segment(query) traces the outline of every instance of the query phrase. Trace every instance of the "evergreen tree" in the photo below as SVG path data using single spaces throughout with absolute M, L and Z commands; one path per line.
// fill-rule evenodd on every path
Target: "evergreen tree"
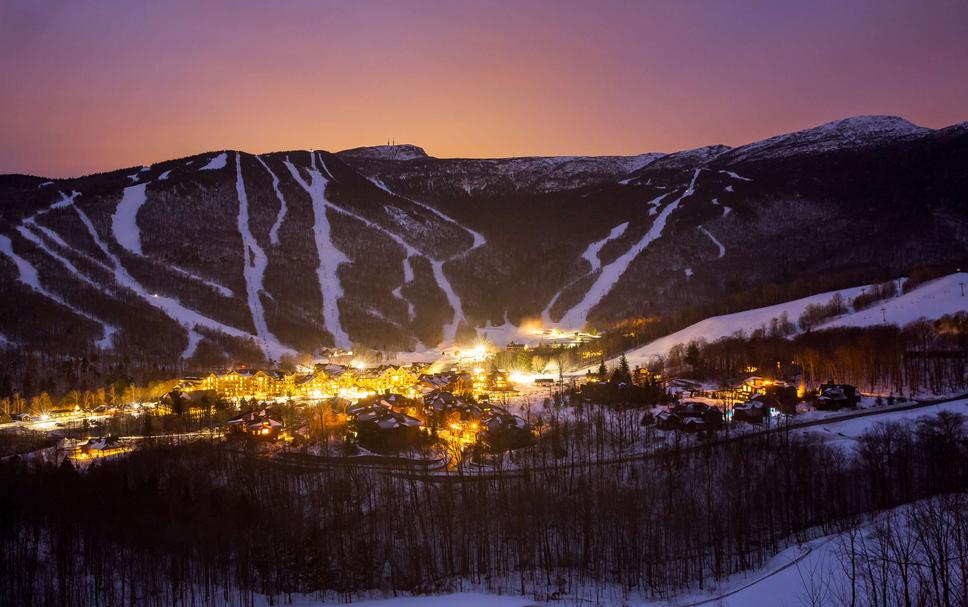
M 607 368 L 605 364 L 604 359 L 601 359 L 600 365 L 598 369 L 598 373 L 599 381 L 605 381 L 608 376 Z

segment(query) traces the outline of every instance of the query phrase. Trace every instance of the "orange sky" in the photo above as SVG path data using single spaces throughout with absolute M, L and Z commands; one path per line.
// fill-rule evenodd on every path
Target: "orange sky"
M 143 164 L 215 149 L 233 148 L 255 152 L 312 148 L 333 150 L 395 141 L 414 143 L 436 156 L 620 154 L 675 150 L 715 143 L 734 145 L 852 115 L 879 113 L 900 115 L 924 126 L 939 127 L 968 119 L 968 2 L 779 2 L 448 2 L 438 1 L 276 2 L 38 2 L 14 0 L 0 4 L 0 63 L 6 86 L 0 101 L 0 173 L 21 172 L 60 177 Z

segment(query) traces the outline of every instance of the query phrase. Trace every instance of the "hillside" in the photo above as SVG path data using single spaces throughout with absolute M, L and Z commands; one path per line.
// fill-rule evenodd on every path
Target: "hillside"
M 86 352 L 108 347 L 169 361 L 183 359 L 202 367 L 224 359 L 248 360 L 358 345 L 385 350 L 412 350 L 467 339 L 480 327 L 519 325 L 529 319 L 567 328 L 604 327 L 625 319 L 662 315 L 719 301 L 725 295 L 815 278 L 835 287 L 878 282 L 927 264 L 956 266 L 968 257 L 968 174 L 968 133 L 961 124 L 934 132 L 893 117 L 860 117 L 737 147 L 714 146 L 670 154 L 647 153 L 635 156 L 484 159 L 439 159 L 412 145 L 380 146 L 336 153 L 297 151 L 258 155 L 221 151 L 62 181 L 15 175 L 0 176 L 0 337 L 4 343 L 56 352 Z
M 676 345 L 684 345 L 697 340 L 713 341 L 739 333 L 749 334 L 756 330 L 769 328 L 771 322 L 785 315 L 794 326 L 808 306 L 825 304 L 838 293 L 849 307 L 851 300 L 871 287 L 866 285 L 817 294 L 783 303 L 705 319 L 626 353 L 626 357 L 631 366 L 647 366 L 655 357 L 664 356 Z M 962 295 L 961 285 L 968 287 L 968 272 L 949 275 L 923 284 L 907 293 L 886 300 L 864 310 L 851 309 L 845 314 L 819 325 L 819 329 L 842 326 L 863 327 L 886 323 L 902 326 L 920 319 L 934 320 L 961 311 L 968 311 L 968 290 Z M 613 365 L 618 359 L 609 360 Z

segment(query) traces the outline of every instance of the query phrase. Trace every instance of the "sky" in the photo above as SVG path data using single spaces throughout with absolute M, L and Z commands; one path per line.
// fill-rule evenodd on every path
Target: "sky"
M 735 145 L 853 115 L 889 113 L 935 129 L 968 119 L 968 3 L 963 0 L 700 1 L 392 0 L 233 2 L 0 0 L 0 172 L 64 177 L 145 164 L 219 149 L 239 149 L 256 153 L 294 149 L 338 149 L 395 142 L 417 144 L 438 157 L 623 154 L 678 150 L 717 143 Z

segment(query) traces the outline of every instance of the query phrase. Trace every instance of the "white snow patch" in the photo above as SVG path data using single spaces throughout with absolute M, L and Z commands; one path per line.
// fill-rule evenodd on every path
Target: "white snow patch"
M 341 325 L 338 303 L 343 294 L 338 272 L 339 266 L 350 260 L 333 244 L 330 225 L 326 215 L 327 209 L 333 206 L 326 197 L 325 192 L 329 180 L 322 175 L 316 167 L 316 158 L 314 153 L 310 153 L 311 166 L 308 170 L 310 181 L 306 182 L 296 167 L 287 158 L 284 162 L 294 180 L 310 195 L 314 217 L 313 232 L 319 262 L 317 272 L 323 303 L 323 317 L 326 328 L 332 334 L 336 347 L 345 348 L 352 346 L 349 337 Z
M 684 268 L 684 273 L 687 279 L 692 277 L 694 274 L 692 268 Z
M 887 323 L 903 326 L 908 323 L 924 318 L 932 320 L 961 311 L 968 311 L 968 273 L 962 272 L 942 277 L 919 286 L 908 293 L 875 304 L 869 308 L 840 317 L 822 325 L 822 328 L 833 327 L 859 327 L 883 324 L 885 317 Z
M 725 246 L 706 228 L 703 225 L 698 228 L 717 246 L 718 250 L 718 258 L 722 258 L 725 256 L 726 250 Z
M 149 304 L 158 309 L 189 330 L 197 326 L 201 326 L 215 331 L 219 331 L 231 336 L 246 339 L 256 339 L 250 333 L 225 324 L 203 315 L 196 311 L 187 308 L 175 298 L 148 292 L 126 269 L 119 258 L 113 253 L 98 233 L 93 223 L 84 211 L 74 204 L 74 208 L 95 244 L 112 265 L 114 277 L 117 284 L 128 289 Z M 294 352 L 289 349 L 285 349 L 289 354 Z
M 168 179 L 171 173 L 171 170 L 166 170 L 158 176 L 158 180 L 159 180 L 163 181 Z
M 139 228 L 137 224 L 137 213 L 146 202 L 146 183 L 124 188 L 122 199 L 118 204 L 112 218 L 112 231 L 117 242 L 128 251 L 139 256 L 143 255 Z
M 275 222 L 271 227 L 269 233 L 270 244 L 277 247 L 280 243 L 278 234 L 288 210 L 286 201 L 279 187 L 280 180 L 260 156 L 256 155 L 255 157 L 269 174 L 272 181 L 272 185 L 280 205 Z
M 643 237 L 622 255 L 611 263 L 603 267 L 599 275 L 582 300 L 567 312 L 562 318 L 559 324 L 568 327 L 581 328 L 586 324 L 588 315 L 593 308 L 612 290 L 634 259 L 652 243 L 661 236 L 668 218 L 685 198 L 692 196 L 695 190 L 695 184 L 701 169 L 695 169 L 689 185 L 685 191 L 674 201 L 665 207 L 657 216 L 650 228 Z
M 734 179 L 749 182 L 753 180 L 739 175 L 734 172 L 726 170 L 722 170 L 719 172 L 725 174 Z
M 263 306 L 260 295 L 264 289 L 263 282 L 265 272 L 268 262 L 266 255 L 251 232 L 249 222 L 248 201 L 241 169 L 241 159 L 240 154 L 236 152 L 237 181 L 236 185 L 239 208 L 237 219 L 237 226 L 243 242 L 243 271 L 246 287 L 248 304 L 257 335 L 262 343 L 263 349 L 267 358 L 271 358 L 270 344 L 277 344 L 278 340 L 271 332 L 268 327 Z
M 591 266 L 592 272 L 601 268 L 601 262 L 598 255 L 602 248 L 610 241 L 620 237 L 630 224 L 626 222 L 614 227 L 607 236 L 600 240 L 591 243 L 581 255 Z
M 222 152 L 224 153 L 219 154 L 214 157 L 204 166 L 198 170 L 216 170 L 221 169 L 225 167 L 227 163 L 227 152 Z
M 113 336 L 117 331 L 116 327 L 105 322 L 72 305 L 62 298 L 45 288 L 41 283 L 37 269 L 28 261 L 14 252 L 10 238 L 4 235 L 0 235 L 0 251 L 13 262 L 17 269 L 19 280 L 40 294 L 79 315 L 101 326 L 102 330 L 102 338 L 96 342 L 97 347 L 103 349 L 111 348 Z
M 36 187 L 40 188 L 45 187 L 54 183 L 53 181 L 46 181 L 41 183 Z
M 630 364 L 646 366 L 657 356 L 665 356 L 672 347 L 678 344 L 686 344 L 692 341 L 703 339 L 709 342 L 741 332 L 749 332 L 769 324 L 771 319 L 780 317 L 784 312 L 794 324 L 809 304 L 826 304 L 836 293 L 840 293 L 846 301 L 862 293 L 866 286 L 859 286 L 838 291 L 832 291 L 774 305 L 731 314 L 707 318 L 681 330 L 660 338 L 627 353 L 626 357 Z
M 725 188 L 725 192 L 734 192 L 734 189 L 732 185 L 727 185 Z

